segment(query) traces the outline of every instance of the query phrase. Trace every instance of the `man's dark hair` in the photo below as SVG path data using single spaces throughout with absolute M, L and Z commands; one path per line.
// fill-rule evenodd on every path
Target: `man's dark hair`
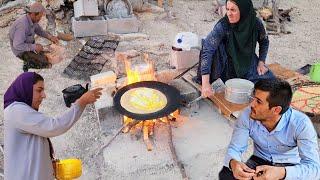
M 35 84 L 40 81 L 44 81 L 44 78 L 39 74 L 34 72 L 34 84 Z
M 259 90 L 269 92 L 269 97 L 268 95 L 267 100 L 269 104 L 269 108 L 271 108 L 277 106 L 281 106 L 282 108 L 280 114 L 282 114 L 286 112 L 290 106 L 292 97 L 292 90 L 290 84 L 286 81 L 276 78 L 274 79 L 264 79 L 257 82 L 254 87 L 255 90 Z

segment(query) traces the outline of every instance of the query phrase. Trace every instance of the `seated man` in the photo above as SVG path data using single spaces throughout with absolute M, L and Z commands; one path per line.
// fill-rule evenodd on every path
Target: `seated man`
M 19 58 L 24 61 L 23 71 L 27 72 L 29 68 L 48 68 L 52 66 L 48 61 L 47 57 L 43 54 L 43 46 L 35 43 L 35 37 L 34 39 L 35 34 L 36 34 L 49 40 L 54 43 L 58 43 L 58 38 L 46 32 L 42 29 L 38 23 L 41 19 L 43 15 L 46 11 L 42 4 L 38 2 L 34 2 L 27 10 L 27 14 L 19 18 L 15 21 L 11 27 L 9 32 L 9 36 L 11 48 L 14 54 Z
M 309 118 L 304 114 L 290 107 L 292 95 L 292 91 L 289 83 L 278 79 L 265 79 L 257 82 L 254 87 L 254 91 L 253 100 L 249 108 L 245 109 L 237 121 L 235 125 L 231 141 L 227 150 L 223 168 L 219 174 L 219 179 L 225 180 L 232 179 L 295 179 L 320 179 L 320 164 L 317 140 L 317 135 L 313 126 Z M 246 163 L 241 162 L 241 154 L 247 150 L 249 136 L 253 140 L 254 146 L 254 153 Z

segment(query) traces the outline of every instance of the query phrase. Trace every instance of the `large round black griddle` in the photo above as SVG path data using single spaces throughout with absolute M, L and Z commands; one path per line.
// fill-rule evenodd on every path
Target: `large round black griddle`
M 142 82 L 137 82 L 123 87 L 119 90 L 116 93 L 113 99 L 115 108 L 122 114 L 130 118 L 137 120 L 148 120 L 160 118 L 168 115 L 178 109 L 181 104 L 181 100 L 182 98 L 179 91 L 174 87 L 164 83 L 156 81 L 140 81 Z M 165 107 L 158 111 L 151 113 L 139 114 L 130 112 L 121 105 L 121 101 L 120 101 L 123 94 L 127 92 L 129 90 L 136 88 L 144 88 L 149 88 L 154 89 L 159 91 L 165 95 L 167 100 L 167 105 L 166 103 Z

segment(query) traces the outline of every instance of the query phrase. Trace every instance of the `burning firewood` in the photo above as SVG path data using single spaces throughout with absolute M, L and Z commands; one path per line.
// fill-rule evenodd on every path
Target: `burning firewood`
M 145 143 L 147 147 L 147 150 L 150 151 L 154 148 L 153 147 L 150 140 L 149 139 L 148 129 L 148 125 L 144 124 L 143 129 L 143 138 Z
M 149 136 L 153 136 L 154 132 L 154 128 L 155 122 L 154 121 L 150 121 L 149 126 Z
M 140 122 L 132 128 L 131 128 L 130 132 L 131 136 L 132 139 L 139 140 L 142 136 L 142 131 L 144 122 L 142 121 Z
M 268 32 L 269 30 L 268 34 L 277 34 L 275 35 L 282 33 L 287 34 L 291 33 L 285 29 L 284 21 L 291 21 L 289 13 L 294 9 L 292 8 L 286 10 L 280 9 L 279 8 L 279 0 L 273 0 L 272 3 L 272 8 L 270 7 L 268 7 L 268 1 L 265 1 L 262 8 L 258 10 L 258 11 L 260 15 L 266 23 L 266 28 Z
M 125 126 L 122 131 L 124 133 L 128 133 L 132 127 L 139 123 L 139 121 L 131 120 L 133 121 L 131 121 L 126 124 L 125 125 Z

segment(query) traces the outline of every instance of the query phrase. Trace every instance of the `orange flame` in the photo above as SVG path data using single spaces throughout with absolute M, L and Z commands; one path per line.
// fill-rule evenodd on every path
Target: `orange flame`
M 137 82 L 144 81 L 152 81 L 156 80 L 154 68 L 154 63 L 150 60 L 148 55 L 146 54 L 143 55 L 143 56 L 145 64 L 142 64 L 132 67 L 130 60 L 129 61 L 126 55 L 121 55 L 120 54 L 119 59 L 124 61 L 126 73 L 127 75 L 127 85 Z M 134 120 L 126 116 L 124 116 L 123 119 L 124 124 L 126 124 Z M 180 114 L 179 110 L 177 110 L 169 115 L 176 117 Z M 162 118 L 158 118 L 162 121 L 164 121 L 168 118 L 164 117 Z M 150 121 L 156 122 L 156 119 L 154 119 Z
M 147 54 L 144 54 L 144 58 L 145 64 L 143 64 L 137 65 L 133 67 L 132 68 L 131 63 L 127 58 L 126 56 L 124 59 L 125 67 L 127 75 L 127 84 L 130 84 L 141 81 L 151 81 L 156 80 L 155 76 L 154 65 L 152 61 L 149 58 Z

